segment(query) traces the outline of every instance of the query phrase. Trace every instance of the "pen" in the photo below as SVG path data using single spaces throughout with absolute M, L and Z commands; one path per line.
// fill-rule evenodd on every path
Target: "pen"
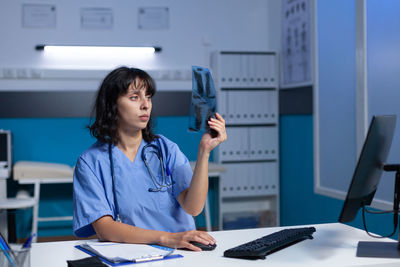
M 29 236 L 29 237 L 25 242 L 22 247 L 23 248 L 30 248 L 31 246 L 32 241 L 33 239 L 36 235 L 36 233 L 34 233 Z
M 3 252 L 5 255 L 7 259 L 11 264 L 13 267 L 17 267 L 16 266 L 10 255 L 4 247 L 2 243 L 0 243 L 0 247 Z
M 0 247 L 1 249 L 4 253 L 8 260 L 11 264 L 14 267 L 16 267 L 15 262 L 14 264 L 15 257 L 14 257 L 10 248 L 6 241 L 1 233 L 0 234 Z M 13 257 L 14 259 L 14 260 L 12 259 Z
M 143 262 L 157 260 L 163 259 L 165 257 L 161 255 L 159 256 L 157 256 L 147 257 L 135 259 L 134 262 L 138 263 Z

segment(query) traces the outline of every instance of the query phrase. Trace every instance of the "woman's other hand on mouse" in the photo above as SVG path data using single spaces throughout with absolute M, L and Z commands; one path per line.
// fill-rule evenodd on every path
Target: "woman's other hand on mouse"
M 166 235 L 162 235 L 160 239 L 160 245 L 161 245 L 173 248 L 185 248 L 194 251 L 202 251 L 202 249 L 190 243 L 192 241 L 198 242 L 206 245 L 210 244 L 212 245 L 216 243 L 215 239 L 210 235 L 206 232 L 194 230 L 189 231 L 174 233 L 166 233 Z

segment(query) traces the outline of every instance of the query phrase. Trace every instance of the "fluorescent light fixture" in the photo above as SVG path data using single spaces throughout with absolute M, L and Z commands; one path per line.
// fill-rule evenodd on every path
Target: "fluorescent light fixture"
M 122 54 L 120 53 L 129 54 L 152 54 L 157 53 L 162 51 L 161 47 L 135 47 L 113 46 L 89 46 L 67 45 L 38 45 L 34 48 L 39 51 L 43 51 L 53 53 L 71 53 L 75 54 L 88 53 L 95 53 L 100 55 L 103 54 Z

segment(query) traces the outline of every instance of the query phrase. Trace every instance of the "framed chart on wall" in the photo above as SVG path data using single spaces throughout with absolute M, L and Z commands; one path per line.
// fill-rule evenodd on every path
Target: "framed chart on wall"
M 313 81 L 313 66 L 314 54 L 313 11 L 312 0 L 284 0 L 282 6 L 282 30 L 281 34 L 282 38 L 281 46 L 281 88 L 289 88 L 312 85 Z

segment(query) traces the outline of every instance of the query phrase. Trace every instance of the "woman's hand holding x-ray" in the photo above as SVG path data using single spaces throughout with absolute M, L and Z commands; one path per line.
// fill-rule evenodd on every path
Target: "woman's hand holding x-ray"
M 225 125 L 225 121 L 221 115 L 217 113 L 215 113 L 215 118 L 211 118 L 208 122 L 210 129 L 214 130 L 217 132 L 217 136 L 214 137 L 213 135 L 209 133 L 205 133 L 202 137 L 201 141 L 200 142 L 200 149 L 204 149 L 206 153 L 207 152 L 211 152 L 214 148 L 227 139 L 227 135 Z

